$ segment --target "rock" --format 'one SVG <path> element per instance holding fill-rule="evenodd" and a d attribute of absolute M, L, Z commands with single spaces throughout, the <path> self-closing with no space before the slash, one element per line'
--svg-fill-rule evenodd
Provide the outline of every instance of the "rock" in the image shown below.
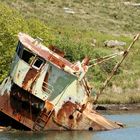
<path fill-rule="evenodd" d="M 66 7 L 62 8 L 64 9 L 65 13 L 71 14 L 75 14 L 75 11 L 73 9 Z"/>
<path fill-rule="evenodd" d="M 104 46 L 109 47 L 123 46 L 126 46 L 126 42 L 119 41 L 115 40 L 107 40 L 104 42 Z"/>
<path fill-rule="evenodd" d="M 96 110 L 107 110 L 107 108 L 103 106 L 98 105 L 96 108 Z"/>
<path fill-rule="evenodd" d="M 97 40 L 95 39 L 93 39 L 91 45 L 91 46 L 95 47 L 97 42 Z"/>
<path fill-rule="evenodd" d="M 124 2 L 124 5 L 126 5 L 129 6 L 127 5 L 134 6 L 140 6 L 140 3 L 127 2 Z"/>
<path fill-rule="evenodd" d="M 121 107 L 120 110 L 127 110 L 125 111 L 130 110 L 126 107 Z"/>

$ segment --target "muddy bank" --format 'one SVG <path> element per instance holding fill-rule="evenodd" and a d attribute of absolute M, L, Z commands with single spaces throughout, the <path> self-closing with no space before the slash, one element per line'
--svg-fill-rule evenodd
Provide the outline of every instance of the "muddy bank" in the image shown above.
<path fill-rule="evenodd" d="M 140 103 L 136 103 L 138 104 L 98 104 L 94 106 L 94 109 L 97 110 L 103 110 L 118 111 L 136 111 L 140 110 Z"/>

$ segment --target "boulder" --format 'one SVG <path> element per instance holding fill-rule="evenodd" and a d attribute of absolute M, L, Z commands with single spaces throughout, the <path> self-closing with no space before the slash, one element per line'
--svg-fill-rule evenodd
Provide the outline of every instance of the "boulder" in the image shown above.
<path fill-rule="evenodd" d="M 122 46 L 126 46 L 126 42 L 124 42 L 116 40 L 107 40 L 104 42 L 104 46 L 109 47 L 113 48 L 112 47 Z"/>

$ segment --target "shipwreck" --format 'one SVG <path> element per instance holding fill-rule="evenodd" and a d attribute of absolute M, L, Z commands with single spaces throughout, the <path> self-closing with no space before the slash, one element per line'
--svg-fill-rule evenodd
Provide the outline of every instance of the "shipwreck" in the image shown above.
<path fill-rule="evenodd" d="M 64 53 L 53 46 L 47 48 L 41 43 L 39 38 L 35 39 L 24 33 L 19 33 L 18 36 L 19 40 L 13 60 L 10 72 L 8 76 L 2 83 L 0 87 L 0 113 L 5 117 L 1 117 L 0 122 L 8 122 L 11 118 L 10 125 L 21 125 L 26 128 L 33 131 L 58 130 L 91 130 L 95 131 L 100 130 L 109 130 L 118 128 L 122 127 L 118 123 L 108 120 L 102 116 L 93 109 L 93 103 L 88 100 L 91 98 L 91 89 L 85 76 L 88 70 L 89 59 L 85 58 L 82 62 L 79 61 L 75 63 L 70 62 L 64 58 Z M 106 56 L 105 59 L 109 59 Z"/>

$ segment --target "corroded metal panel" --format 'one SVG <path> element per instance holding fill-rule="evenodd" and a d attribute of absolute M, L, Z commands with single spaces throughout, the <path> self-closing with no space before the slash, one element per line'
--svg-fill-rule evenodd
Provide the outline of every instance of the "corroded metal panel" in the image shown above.
<path fill-rule="evenodd" d="M 86 100 L 87 97 L 85 96 L 84 89 L 83 87 L 79 85 L 77 80 L 74 80 L 71 84 L 62 91 L 61 94 L 60 94 L 53 100 L 52 101 L 53 104 L 57 105 L 56 110 L 60 109 L 62 105 L 65 101 L 70 101 L 74 103 L 83 104 Z"/>
<path fill-rule="evenodd" d="M 32 93 L 39 98 L 45 101 L 50 95 L 51 94 L 51 90 L 50 92 L 46 89 L 50 88 L 47 86 L 48 84 L 47 80 L 45 83 L 44 82 L 45 76 L 48 71 L 49 64 L 46 63 L 45 65 L 41 70 L 38 76 L 32 85 Z M 43 87 L 43 85 L 44 83 L 45 85 Z M 45 89 L 42 88 L 44 87 Z"/>
<path fill-rule="evenodd" d="M 48 77 L 48 83 L 53 86 L 53 90 L 52 94 L 49 98 L 49 100 L 53 100 L 54 99 L 60 94 L 67 89 L 67 87 L 77 78 L 64 71 L 59 69 L 56 67 L 50 64 L 49 68 L 48 72 L 49 70 Z"/>
<path fill-rule="evenodd" d="M 36 79 L 38 75 L 38 73 L 36 69 L 32 68 L 30 68 L 26 74 L 26 75 L 23 81 L 22 86 L 25 90 L 31 91 L 31 86 L 32 84 Z"/>
<path fill-rule="evenodd" d="M 10 102 L 10 95 L 5 92 L 5 94 L 4 95 L 0 97 L 0 111 L 4 113 L 8 116 L 14 119 L 24 125 L 28 127 L 28 128 L 32 128 L 32 127 L 34 123 L 31 119 L 30 117 L 30 119 L 24 116 L 19 113 L 14 113 L 14 109 L 11 107 Z"/>
<path fill-rule="evenodd" d="M 14 82 L 21 87 L 22 87 L 23 83 L 24 80 L 30 68 L 31 67 L 24 62 L 24 61 L 19 59 L 19 60 L 15 66 L 16 70 L 15 68 L 12 72 L 12 77 Z"/>

